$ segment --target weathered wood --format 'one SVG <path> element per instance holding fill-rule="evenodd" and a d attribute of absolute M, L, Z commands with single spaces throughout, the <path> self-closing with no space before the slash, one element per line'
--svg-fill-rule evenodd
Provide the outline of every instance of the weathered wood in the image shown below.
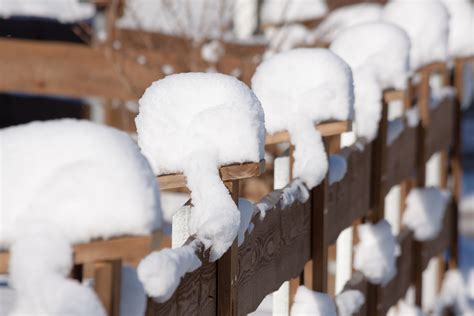
<path fill-rule="evenodd" d="M 120 316 L 120 305 L 121 283 L 122 264 L 120 260 L 114 260 L 112 261 L 96 262 L 92 264 L 93 266 L 94 289 L 109 316 Z"/>
<path fill-rule="evenodd" d="M 401 253 L 396 262 L 397 273 L 391 281 L 380 289 L 380 300 L 378 306 L 378 313 L 382 315 L 386 315 L 391 306 L 395 305 L 398 301 L 400 299 L 404 297 L 411 283 L 412 261 L 412 248 L 413 244 L 412 239 L 413 233 L 407 229 L 403 229 L 397 238 L 397 240 L 400 245 Z"/>
<path fill-rule="evenodd" d="M 353 314 L 353 316 L 361 316 L 370 315 L 372 314 L 368 314 L 367 302 L 368 288 L 369 284 L 361 272 L 357 271 L 355 272 L 354 272 L 351 278 L 346 284 L 344 288 L 344 290 L 357 290 L 361 292 L 365 297 L 366 298 L 366 302 L 362 305 L 358 313 Z"/>
<path fill-rule="evenodd" d="M 278 289 L 284 281 L 300 276 L 306 261 L 309 260 L 311 251 L 310 244 L 311 236 L 311 199 L 304 204 L 296 203 L 287 208 L 282 208 L 280 201 L 281 191 L 277 190 L 268 195 L 261 201 L 271 206 L 262 221 L 258 215 L 254 217 L 253 222 L 255 226 L 252 232 L 246 235 L 244 243 L 239 247 L 238 254 L 238 306 L 239 315 L 244 315 L 255 310 L 266 295 Z"/>
<path fill-rule="evenodd" d="M 347 159 L 347 172 L 342 180 L 333 184 L 329 188 L 328 205 L 329 205 L 327 214 L 329 225 L 325 228 L 326 242 L 326 246 L 334 243 L 339 235 L 345 228 L 350 227 L 355 220 L 365 215 L 368 211 L 370 206 L 368 193 L 370 189 L 371 149 L 371 145 L 367 144 L 362 150 L 355 145 L 343 149 L 338 153 Z"/>
<path fill-rule="evenodd" d="M 82 264 L 103 261 L 111 261 L 119 259 L 128 264 L 135 265 L 152 250 L 157 249 L 160 243 L 161 236 L 161 232 L 157 231 L 151 235 L 141 236 L 121 237 L 104 240 L 96 240 L 89 243 L 75 245 L 73 248 L 74 264 Z M 8 271 L 9 252 L 3 250 L 0 254 L 0 273 L 7 273 Z"/>
<path fill-rule="evenodd" d="M 315 125 L 315 128 L 320 132 L 323 137 L 328 136 L 340 135 L 344 132 L 350 131 L 352 127 L 351 121 L 338 121 L 334 122 L 326 122 Z M 281 143 L 286 142 L 290 142 L 290 137 L 287 131 L 279 132 L 272 134 L 266 135 L 266 145 Z"/>
<path fill-rule="evenodd" d="M 229 181 L 243 179 L 258 176 L 264 172 L 265 168 L 265 161 L 261 159 L 260 163 L 252 162 L 240 164 L 233 164 L 221 167 L 219 172 L 222 180 L 225 181 Z M 157 179 L 159 183 L 161 190 L 171 189 L 185 187 L 186 185 L 186 179 L 185 175 L 181 174 L 168 174 L 166 175 L 160 175 Z"/>
<path fill-rule="evenodd" d="M 425 152 L 424 157 L 426 162 L 434 153 L 447 149 L 449 145 L 453 143 L 455 115 L 455 108 L 454 99 L 450 98 L 446 98 L 435 108 L 429 112 L 430 122 L 426 129 L 425 140 Z"/>
<path fill-rule="evenodd" d="M 360 3 L 377 3 L 384 4 L 388 1 L 386 0 L 328 0 L 327 3 L 329 10 L 334 10 L 341 7 L 346 6 L 352 5 Z"/>

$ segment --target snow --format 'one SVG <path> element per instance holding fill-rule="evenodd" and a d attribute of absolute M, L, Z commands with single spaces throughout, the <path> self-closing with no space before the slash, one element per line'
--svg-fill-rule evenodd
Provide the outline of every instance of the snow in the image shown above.
<path fill-rule="evenodd" d="M 199 41 L 205 38 L 212 38 L 216 39 L 222 37 L 229 28 L 232 21 L 232 1 L 183 0 L 167 1 L 169 0 L 127 0 L 125 3 L 124 15 L 117 21 L 116 25 L 121 28 L 142 30 L 150 32 L 158 32 L 170 35 L 183 36 Z"/>
<path fill-rule="evenodd" d="M 354 269 L 361 271 L 364 275 L 371 283 L 385 285 L 391 280 L 396 273 L 396 257 L 399 251 L 396 239 L 392 233 L 390 224 L 385 220 L 381 220 L 375 224 L 366 223 L 358 226 L 359 243 L 355 246 Z"/>
<path fill-rule="evenodd" d="M 365 303 L 365 297 L 363 293 L 357 290 L 346 290 L 336 296 L 335 299 L 339 316 L 350 316 L 358 312 L 363 304 Z"/>
<path fill-rule="evenodd" d="M 213 40 L 201 46 L 201 56 L 203 60 L 208 62 L 211 63 L 217 63 L 221 57 L 225 52 L 225 50 L 222 44 L 217 40 Z"/>
<path fill-rule="evenodd" d="M 429 187 L 427 188 L 415 188 L 411 190 L 406 200 L 406 209 L 403 216 L 403 224 L 413 230 L 415 239 L 419 241 L 425 241 L 435 239 L 441 230 L 446 207 L 450 197 L 449 193 L 446 191 L 441 191 L 434 187 Z"/>
<path fill-rule="evenodd" d="M 0 16 L 6 18 L 13 16 L 19 16 L 36 17 L 56 19 L 65 23 L 89 19 L 95 15 L 95 5 L 91 3 L 85 3 L 80 0 L 49 0 L 45 1 L 33 0 L 0 0 Z"/>
<path fill-rule="evenodd" d="M 336 306 L 334 302 L 329 295 L 323 293 L 315 292 L 310 290 L 304 286 L 299 286 L 296 293 L 294 298 L 294 302 L 291 309 L 291 316 L 304 316 L 308 315 L 317 316 L 337 316 Z"/>
<path fill-rule="evenodd" d="M 329 156 L 329 185 L 331 185 L 342 180 L 344 177 L 347 171 L 347 162 L 344 156 L 333 154 Z"/>
<path fill-rule="evenodd" d="M 328 10 L 325 0 L 267 0 L 262 3 L 261 12 L 261 20 L 263 25 L 268 24 L 279 24 L 302 21 L 320 17 L 326 14 Z"/>
<path fill-rule="evenodd" d="M 251 222 L 253 216 L 256 210 L 256 208 L 253 203 L 246 199 L 240 197 L 239 202 L 240 220 L 240 224 L 238 234 L 238 246 L 242 245 L 245 239 L 245 234 L 252 231 L 254 226 Z"/>
<path fill-rule="evenodd" d="M 9 268 L 11 285 L 16 291 L 16 300 L 10 315 L 36 315 L 40 314 L 55 315 L 106 315 L 105 311 L 92 289 L 73 280 L 66 279 L 72 267 L 72 249 L 65 235 L 61 232 L 62 228 L 46 221 L 34 220 L 21 223 L 26 231 L 12 246 L 10 250 L 10 263 Z"/>
<path fill-rule="evenodd" d="M 342 31 L 347 28 L 368 22 L 379 21 L 382 13 L 382 5 L 375 3 L 360 3 L 358 4 L 350 5 L 341 7 L 331 12 L 317 28 L 313 32 L 312 36 L 313 40 L 331 43 L 338 35 Z"/>
<path fill-rule="evenodd" d="M 156 175 L 183 172 L 186 176 L 194 207 L 191 213 L 190 224 L 191 234 L 195 234 L 207 247 L 211 246 L 211 261 L 216 260 L 230 247 L 238 232 L 240 217 L 238 209 L 220 178 L 218 167 L 228 164 L 250 162 L 259 162 L 264 156 L 265 129 L 264 124 L 264 115 L 259 101 L 248 87 L 234 77 L 221 74 L 199 73 L 185 73 L 169 76 L 152 84 L 139 101 L 139 113 L 136 119 L 139 145 L 143 153 L 149 160 Z"/>
<path fill-rule="evenodd" d="M 305 185 L 304 185 L 302 181 L 295 179 L 287 186 L 282 190 L 282 194 L 280 200 L 282 208 L 284 209 L 290 206 L 297 201 L 303 203 L 307 201 L 309 197 L 309 192 Z"/>
<path fill-rule="evenodd" d="M 402 117 L 393 120 L 389 122 L 388 127 L 387 135 L 387 139 L 386 141 L 387 145 L 391 145 L 398 137 L 403 131 L 405 127 L 404 121 Z"/>
<path fill-rule="evenodd" d="M 404 300 L 400 300 L 399 304 L 398 305 L 398 310 L 396 314 L 396 315 L 403 316 L 425 316 L 425 315 L 421 309 L 415 305 L 409 303 Z"/>
<path fill-rule="evenodd" d="M 16 240 L 29 231 L 20 222 L 27 220 L 47 221 L 56 226 L 61 228 L 68 242 L 73 243 L 87 242 L 93 239 L 125 235 L 141 235 L 148 234 L 160 226 L 162 220 L 158 187 L 155 178 L 147 161 L 140 153 L 139 148 L 126 133 L 90 122 L 65 119 L 53 121 L 36 122 L 0 130 L 2 182 L 10 184 L 1 187 L 2 205 L 0 212 L 2 223 L 0 238 L 0 247 L 7 248 Z"/>
<path fill-rule="evenodd" d="M 304 25 L 300 24 L 290 24 L 279 27 L 274 27 L 265 29 L 265 35 L 268 40 L 268 46 L 267 50 L 264 55 L 265 59 L 269 57 L 278 52 L 288 51 L 293 48 L 300 46 L 310 45 L 310 34 L 308 29 Z"/>
<path fill-rule="evenodd" d="M 474 315 L 474 305 L 469 301 L 468 288 L 461 274 L 458 270 L 450 270 L 445 273 L 441 291 L 434 307 L 432 315 L 435 316 L 441 316 L 444 308 L 452 306 L 455 315 L 461 315 L 470 316 Z"/>
<path fill-rule="evenodd" d="M 186 273 L 194 271 L 202 265 L 200 260 L 195 253 L 200 243 L 197 240 L 187 245 L 172 249 L 167 248 L 151 253 L 141 261 L 137 269 L 139 279 L 142 283 L 147 294 L 160 302 L 165 302 L 171 297 L 177 288 L 181 279 Z"/>
<path fill-rule="evenodd" d="M 461 102 L 462 109 L 464 110 L 468 109 L 474 100 L 474 68 L 473 63 L 467 63 L 464 65 L 463 72 L 463 96 Z M 474 21 L 474 16 L 473 19 Z"/>
<path fill-rule="evenodd" d="M 409 60 L 410 42 L 406 33 L 398 27 L 384 22 L 372 22 L 358 25 L 344 30 L 335 38 L 329 48 L 349 64 L 353 72 L 355 89 L 355 125 L 354 129 L 358 137 L 363 137 L 370 141 L 376 138 L 382 107 L 382 93 L 384 89 L 392 88 L 400 90 L 405 88 L 409 71 Z"/>
<path fill-rule="evenodd" d="M 467 0 L 441 0 L 448 10 L 450 17 L 449 29 L 448 50 L 451 57 L 465 57 L 474 55 L 474 46 L 472 37 L 474 33 L 474 7 L 471 1 Z"/>
<path fill-rule="evenodd" d="M 252 87 L 261 102 L 265 111 L 267 132 L 272 133 L 288 130 L 292 144 L 295 145 L 293 173 L 294 177 L 300 177 L 310 189 L 319 184 L 327 172 L 328 164 L 320 133 L 315 130 L 314 123 L 332 119 L 337 120 L 346 120 L 350 118 L 352 112 L 353 98 L 353 90 L 351 70 L 339 57 L 325 49 L 318 49 L 300 48 L 275 55 L 259 65 L 252 79 Z"/>
<path fill-rule="evenodd" d="M 438 0 L 406 1 L 407 0 L 391 0 L 386 5 L 383 11 L 383 20 L 396 24 L 407 32 L 412 44 L 410 55 L 410 66 L 414 71 L 422 66 L 433 62 L 446 60 L 448 55 L 449 14 L 443 3 Z"/>

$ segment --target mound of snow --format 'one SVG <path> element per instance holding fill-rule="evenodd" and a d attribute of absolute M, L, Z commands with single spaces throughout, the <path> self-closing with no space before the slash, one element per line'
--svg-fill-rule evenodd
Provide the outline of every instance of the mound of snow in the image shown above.
<path fill-rule="evenodd" d="M 0 238 L 0 246 L 6 248 L 18 238 L 27 232 L 20 221 L 29 219 L 44 220 L 64 229 L 64 235 L 70 243 L 88 242 L 92 239 L 124 235 L 139 235 L 148 234 L 160 226 L 162 220 L 158 187 L 152 171 L 147 161 L 141 154 L 138 147 L 127 134 L 118 130 L 84 121 L 68 120 L 37 122 L 0 130 L 0 141 L 2 161 L 1 182 L 10 184 L 1 187 L 2 205 L 0 212 L 2 231 Z"/>
<path fill-rule="evenodd" d="M 357 135 L 371 141 L 376 137 L 379 123 L 381 117 L 382 97 L 383 90 L 389 88 L 402 89 L 406 88 L 406 80 L 409 74 L 409 60 L 410 42 L 406 33 L 397 26 L 382 22 L 371 22 L 349 28 L 341 32 L 333 41 L 330 48 L 350 65 L 353 72 L 355 89 L 355 131 Z"/>
<path fill-rule="evenodd" d="M 383 20 L 396 24 L 407 32 L 411 40 L 410 63 L 412 69 L 417 69 L 422 66 L 437 61 L 443 61 L 447 59 L 448 55 L 449 13 L 441 1 L 437 0 L 410 1 L 402 0 L 391 0 L 385 7 L 383 11 Z"/>
<path fill-rule="evenodd" d="M 293 169 L 293 175 L 302 179 L 309 188 L 316 186 L 324 177 L 328 168 L 328 164 L 321 136 L 314 128 L 314 123 L 329 120 L 346 120 L 350 118 L 353 104 L 353 87 L 351 69 L 338 57 L 326 49 L 306 49 L 300 48 L 273 56 L 259 65 L 252 79 L 252 87 L 261 102 L 265 111 L 267 132 L 272 133 L 287 130 L 295 147 L 294 155 L 295 161 Z"/>
<path fill-rule="evenodd" d="M 191 244 L 172 249 L 167 248 L 160 251 L 151 253 L 141 261 L 137 269 L 138 276 L 144 287 L 147 294 L 155 298 L 160 302 L 164 302 L 170 298 L 178 286 L 182 277 L 188 272 L 192 272 L 201 266 L 201 262 L 195 253 L 199 244 L 196 240 Z"/>
<path fill-rule="evenodd" d="M 342 7 L 341 7 L 331 12 L 317 28 L 313 32 L 311 36 L 312 40 L 314 41 L 330 43 L 337 37 L 340 32 L 347 28 L 368 22 L 372 22 L 380 20 L 382 12 L 382 5 L 375 3 L 361 3 Z"/>
<path fill-rule="evenodd" d="M 334 154 L 329 156 L 329 184 L 331 185 L 342 180 L 344 177 L 347 171 L 347 163 L 346 158 L 340 155 Z"/>
<path fill-rule="evenodd" d="M 291 22 L 296 22 L 320 17 L 326 14 L 328 10 L 325 0 L 267 0 L 262 2 L 261 17 L 262 24 L 279 24 Z"/>
<path fill-rule="evenodd" d="M 313 315 L 314 316 L 337 316 L 336 306 L 334 302 L 329 295 L 323 293 L 315 292 L 310 290 L 304 286 L 299 286 L 296 293 L 293 304 L 291 308 L 291 316 Z"/>
<path fill-rule="evenodd" d="M 419 241 L 424 241 L 431 240 L 437 237 L 442 228 L 443 220 L 447 204 L 451 195 L 446 191 L 441 191 L 433 186 L 428 188 L 415 188 L 411 190 L 406 200 L 406 209 L 403 216 L 403 224 L 413 230 L 415 239 Z"/>
<path fill-rule="evenodd" d="M 404 300 L 400 300 L 399 304 L 398 305 L 398 309 L 396 313 L 396 315 L 401 316 L 425 316 L 426 314 L 417 306 L 413 304 L 411 304 Z"/>
<path fill-rule="evenodd" d="M 10 255 L 10 279 L 12 287 L 16 290 L 16 300 L 10 315 L 86 315 L 99 316 L 106 315 L 105 311 L 94 292 L 88 287 L 67 278 L 72 266 L 72 250 L 64 233 L 65 229 L 47 221 L 35 220 L 27 220 L 21 223 L 25 229 L 25 233 L 15 241 L 11 248 Z"/>
<path fill-rule="evenodd" d="M 362 272 L 371 283 L 384 285 L 390 281 L 396 273 L 396 257 L 399 251 L 396 239 L 392 233 L 390 224 L 386 220 L 382 220 L 375 224 L 368 223 L 358 226 L 358 233 L 360 241 L 355 247 L 354 268 Z"/>
<path fill-rule="evenodd" d="M 201 40 L 205 38 L 218 38 L 222 36 L 224 31 L 229 28 L 232 21 L 232 1 L 184 0 L 175 0 L 171 1 L 165 0 L 127 0 L 125 3 L 124 15 L 117 21 L 117 27 L 124 28 L 142 30 L 152 32 L 159 32 L 170 35 L 183 36 L 197 40 Z"/>
<path fill-rule="evenodd" d="M 470 301 L 468 289 L 460 271 L 456 270 L 450 270 L 445 273 L 441 291 L 433 309 L 432 315 L 437 316 L 444 315 L 443 310 L 448 307 L 451 307 L 455 315 L 474 315 L 474 305 Z"/>
<path fill-rule="evenodd" d="M 474 55 L 474 45 L 472 37 L 474 33 L 474 6 L 470 0 L 441 0 L 448 10 L 450 16 L 449 31 L 448 48 L 450 56 L 455 57 L 465 57 Z"/>
<path fill-rule="evenodd" d="M 218 168 L 226 164 L 250 162 L 257 162 L 264 158 L 264 144 L 265 138 L 264 115 L 259 101 L 247 86 L 233 77 L 221 74 L 201 73 L 185 73 L 169 76 L 152 84 L 139 101 L 139 114 L 136 119 L 139 145 L 151 164 L 156 175 L 171 173 L 182 172 L 186 175 L 194 207 L 191 213 L 190 224 L 190 234 L 196 233 L 198 237 L 208 247 L 212 245 L 211 260 L 216 260 L 226 251 L 236 237 L 240 220 L 238 209 L 221 180 Z"/>
<path fill-rule="evenodd" d="M 93 17 L 95 13 L 95 5 L 91 3 L 84 3 L 84 1 L 78 0 L 49 0 L 45 1 L 33 0 L 23 0 L 19 1 L 13 0 L 0 0 L 0 16 L 8 18 L 12 16 L 19 16 L 38 17 L 56 19 L 64 23 L 71 22 L 75 22 L 81 20 L 85 20 Z"/>
<path fill-rule="evenodd" d="M 337 306 L 338 314 L 340 316 L 350 316 L 354 314 L 358 313 L 361 307 L 365 302 L 365 297 L 363 293 L 357 290 L 347 290 L 335 296 L 335 301 Z"/>

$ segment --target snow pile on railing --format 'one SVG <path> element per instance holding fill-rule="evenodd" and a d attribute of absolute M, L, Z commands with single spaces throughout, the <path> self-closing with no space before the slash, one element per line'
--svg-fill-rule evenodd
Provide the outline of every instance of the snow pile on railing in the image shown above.
<path fill-rule="evenodd" d="M 474 315 L 474 304 L 472 303 L 473 297 L 469 297 L 469 291 L 461 273 L 459 270 L 450 270 L 445 274 L 440 294 L 433 308 L 432 316 L 440 316 L 444 315 L 444 309 L 450 307 L 455 315 Z"/>
<path fill-rule="evenodd" d="M 355 247 L 354 268 L 362 272 L 371 283 L 384 285 L 390 281 L 396 273 L 396 257 L 399 253 L 399 246 L 392 232 L 390 224 L 386 220 L 382 220 L 375 224 L 363 224 L 358 226 L 358 233 L 360 241 Z"/>
<path fill-rule="evenodd" d="M 401 29 L 391 24 L 380 22 L 373 22 L 351 27 L 340 33 L 329 47 L 350 65 L 353 72 L 355 88 L 355 132 L 358 137 L 364 137 L 370 142 L 376 137 L 381 114 L 383 90 L 389 88 L 402 89 L 406 88 L 406 83 L 409 72 L 409 60 L 410 42 L 406 33 Z"/>
<path fill-rule="evenodd" d="M 138 142 L 144 154 L 149 160 L 156 175 L 183 172 L 187 179 L 187 185 L 190 190 L 193 204 L 190 221 L 190 234 L 196 234 L 198 239 L 203 242 L 206 248 L 211 247 L 211 261 L 216 260 L 228 249 L 237 235 L 240 219 L 240 213 L 219 175 L 219 167 L 226 164 L 250 162 L 259 162 L 264 156 L 264 141 L 265 137 L 264 116 L 260 103 L 251 90 L 244 84 L 233 77 L 221 74 L 199 73 L 187 73 L 169 76 L 152 84 L 139 101 L 139 114 L 136 119 Z"/>
<path fill-rule="evenodd" d="M 313 291 L 303 286 L 299 286 L 295 295 L 294 302 L 291 309 L 291 315 L 294 316 L 308 315 L 335 316 L 337 315 L 342 316 L 349 316 L 357 313 L 366 300 L 364 296 L 359 290 L 347 290 L 337 295 L 334 301 L 328 294 Z"/>
<path fill-rule="evenodd" d="M 428 188 L 415 188 L 411 190 L 406 200 L 407 206 L 403 216 L 403 224 L 410 228 L 414 233 L 415 240 L 424 241 L 435 239 L 441 231 L 446 208 L 450 198 L 448 191 L 441 191 L 433 186 Z"/>
<path fill-rule="evenodd" d="M 309 188 L 313 188 L 322 181 L 328 169 L 328 164 L 321 135 L 315 128 L 315 123 L 331 119 L 340 120 L 346 120 L 350 118 L 353 104 L 353 87 L 351 69 L 338 57 L 326 49 L 294 49 L 274 56 L 260 64 L 252 80 L 252 87 L 261 102 L 265 111 L 267 132 L 274 133 L 287 130 L 290 134 L 291 142 L 295 145 L 293 173 L 294 177 L 301 178 Z"/>
<path fill-rule="evenodd" d="M 448 54 L 449 12 L 440 0 L 419 1 L 391 0 L 386 5 L 383 12 L 383 20 L 396 24 L 407 32 L 410 38 L 412 46 L 410 53 L 410 66 L 415 70 L 422 66 L 433 62 L 447 60 Z"/>
<path fill-rule="evenodd" d="M 443 4 L 445 5 L 449 12 L 450 17 L 449 30 L 448 50 L 451 57 L 465 57 L 474 55 L 474 46 L 472 37 L 474 33 L 474 7 L 471 1 L 467 0 L 442 0 Z"/>
<path fill-rule="evenodd" d="M 2 182 L 10 185 L 1 187 L 2 203 L 0 214 L 2 221 L 2 231 L 0 243 L 3 248 L 10 247 L 11 253 L 9 269 L 12 284 L 18 295 L 14 310 L 19 314 L 68 314 L 105 315 L 104 310 L 90 289 L 66 278 L 72 268 L 72 255 L 71 244 L 115 236 L 148 234 L 161 225 L 161 212 L 159 202 L 159 191 L 152 171 L 145 158 L 140 153 L 138 147 L 128 135 L 117 130 L 84 121 L 59 120 L 7 128 L 0 131 L 0 140 L 2 156 Z"/>
<path fill-rule="evenodd" d="M 78 0 L 49 0 L 45 1 L 33 0 L 23 0 L 19 1 L 13 0 L 0 0 L 0 16 L 8 18 L 12 16 L 23 16 L 49 18 L 56 19 L 64 23 L 85 20 L 93 17 L 95 13 L 95 5 L 91 3 L 84 3 L 84 1 Z"/>
<path fill-rule="evenodd" d="M 343 179 L 347 171 L 347 163 L 346 158 L 340 155 L 334 154 L 329 156 L 329 184 L 331 185 L 340 181 Z"/>
<path fill-rule="evenodd" d="M 312 1 L 304 0 L 267 0 L 262 2 L 261 15 L 261 20 L 263 25 L 268 24 L 281 24 L 291 22 L 297 22 L 320 17 L 326 14 L 328 10 L 327 5 L 325 0 L 310 0 Z"/>
<path fill-rule="evenodd" d="M 378 21 L 381 17 L 383 7 L 379 4 L 375 3 L 361 3 L 342 7 L 341 7 L 331 12 L 317 28 L 312 32 L 311 37 L 312 41 L 319 41 L 329 43 L 331 43 L 344 29 L 364 23 Z"/>
<path fill-rule="evenodd" d="M 17 221 L 28 219 L 45 220 L 63 229 L 69 243 L 87 242 L 93 239 L 125 235 L 142 235 L 147 234 L 160 227 L 162 218 L 160 205 L 159 190 L 149 164 L 141 154 L 138 147 L 126 133 L 86 121 L 66 120 L 38 122 L 4 129 L 0 131 L 0 143 L 2 155 L 2 183 L 10 183 L 1 188 L 3 197 L 0 212 L 3 229 L 0 238 L 0 247 L 6 248 L 26 232 Z"/>

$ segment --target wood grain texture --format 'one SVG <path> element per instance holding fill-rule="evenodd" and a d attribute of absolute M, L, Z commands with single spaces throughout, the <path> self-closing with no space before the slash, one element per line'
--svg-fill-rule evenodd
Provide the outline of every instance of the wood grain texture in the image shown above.
<path fill-rule="evenodd" d="M 403 229 L 397 238 L 397 240 L 400 245 L 401 253 L 396 262 L 397 273 L 391 281 L 380 289 L 379 314 L 386 315 L 389 308 L 397 303 L 399 299 L 403 298 L 411 284 L 412 260 L 413 247 L 412 238 L 413 235 L 411 231 L 407 229 Z"/>
<path fill-rule="evenodd" d="M 454 134 L 454 127 L 455 103 L 453 98 L 446 98 L 434 109 L 430 111 L 430 123 L 426 129 L 425 148 L 425 157 L 426 161 L 435 153 L 439 151 L 444 150 L 451 144 Z"/>
<path fill-rule="evenodd" d="M 368 143 L 362 151 L 356 145 L 342 149 L 339 154 L 346 158 L 347 162 L 347 172 L 342 180 L 331 185 L 329 188 L 328 205 L 329 204 L 327 217 L 330 224 L 325 229 L 327 246 L 334 243 L 339 235 L 345 228 L 350 227 L 355 220 L 367 214 L 370 206 L 369 201 L 371 158 L 371 145 Z"/>
<path fill-rule="evenodd" d="M 384 4 L 388 1 L 384 0 L 327 0 L 327 5 L 330 11 L 334 10 L 341 7 L 346 6 L 362 3 L 377 3 Z"/>
<path fill-rule="evenodd" d="M 299 276 L 303 269 L 306 261 L 310 259 L 311 250 L 310 245 L 311 235 L 311 199 L 304 204 L 296 203 L 287 208 L 282 208 L 280 202 L 281 191 L 276 190 L 262 200 L 273 207 L 266 212 L 265 218 L 261 221 L 258 215 L 254 217 L 253 222 L 255 226 L 252 232 L 246 235 L 245 241 L 238 249 L 238 307 L 239 315 L 245 315 L 255 310 L 266 295 L 278 289 L 284 281 Z"/>
<path fill-rule="evenodd" d="M 382 178 L 383 182 L 384 192 L 386 195 L 393 186 L 399 184 L 404 180 L 413 177 L 416 171 L 417 134 L 417 128 L 406 127 L 398 137 L 390 144 L 385 147 L 387 160 L 387 168 L 385 169 L 385 173 Z"/>

